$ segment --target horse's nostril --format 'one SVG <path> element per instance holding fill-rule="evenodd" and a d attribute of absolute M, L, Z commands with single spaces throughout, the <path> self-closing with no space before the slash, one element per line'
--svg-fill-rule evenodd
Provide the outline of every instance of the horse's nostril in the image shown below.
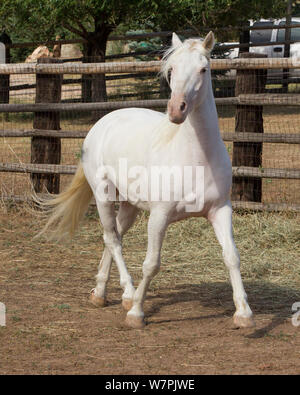
<path fill-rule="evenodd" d="M 185 111 L 186 107 L 186 103 L 184 102 L 182 102 L 180 106 L 180 110 L 181 112 Z"/>

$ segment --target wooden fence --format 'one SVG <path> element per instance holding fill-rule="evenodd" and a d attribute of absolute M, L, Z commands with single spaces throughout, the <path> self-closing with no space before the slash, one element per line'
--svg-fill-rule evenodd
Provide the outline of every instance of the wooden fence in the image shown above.
<path fill-rule="evenodd" d="M 37 163 L 37 154 L 34 148 L 34 141 L 46 146 L 63 138 L 82 138 L 86 136 L 86 131 L 59 130 L 59 114 L 63 111 L 109 111 L 121 108 L 134 107 L 143 107 L 161 109 L 165 109 L 167 101 L 163 99 L 86 103 L 61 103 L 59 99 L 59 92 L 61 85 L 61 75 L 66 74 L 85 74 L 156 73 L 160 71 L 161 61 L 152 61 L 150 62 L 85 63 L 48 63 L 26 64 L 8 64 L 0 65 L 0 75 L 23 74 L 37 74 L 37 90 L 48 92 L 49 97 L 41 96 L 36 98 L 36 104 L 0 104 L 0 113 L 19 112 L 31 112 L 35 113 L 34 125 L 38 125 L 29 130 L 0 130 L 0 137 L 32 137 L 32 163 L 0 163 L 0 172 L 30 173 L 32 180 L 45 178 L 48 190 L 50 184 L 55 185 L 51 191 L 57 194 L 57 182 L 49 183 L 49 179 L 56 179 L 57 174 L 74 174 L 76 166 L 66 165 L 61 165 L 59 155 L 51 163 L 51 155 L 40 156 Z M 256 72 L 257 70 L 276 69 L 293 69 L 300 68 L 300 60 L 288 58 L 279 59 L 259 58 L 241 58 L 232 60 L 224 59 L 211 59 L 211 70 L 225 70 L 234 69 L 238 71 Z M 216 104 L 226 106 L 231 105 L 249 107 L 266 106 L 300 106 L 300 94 L 279 94 L 251 93 L 243 92 L 234 97 L 216 98 Z M 234 151 L 239 144 L 244 144 L 244 150 L 250 142 L 259 145 L 266 143 L 300 144 L 300 134 L 266 133 L 254 131 L 248 132 L 238 132 L 222 133 L 223 139 L 234 143 Z M 243 178 L 260 180 L 266 178 L 300 180 L 300 169 L 263 168 L 259 166 L 249 166 L 244 163 L 233 167 L 233 176 L 238 179 Z M 241 201 L 233 200 L 233 206 L 237 208 L 248 208 L 258 210 L 287 210 L 300 211 L 300 205 L 297 201 L 292 204 L 282 203 L 265 204 L 259 201 Z M 57 76 L 52 95 L 47 87 L 51 76 Z M 41 185 L 34 184 L 38 193 L 42 191 Z M 40 122 L 36 121 L 39 115 L 47 119 Z M 55 113 L 58 117 L 58 121 L 54 122 Z"/>
<path fill-rule="evenodd" d="M 72 63 L 62 64 L 40 63 L 0 64 L 0 74 L 4 75 L 19 74 L 92 74 L 107 73 L 112 74 L 116 73 L 145 72 L 159 72 L 161 67 L 161 61 L 148 61 L 143 62 L 117 62 L 95 63 Z M 291 69 L 300 69 L 300 58 L 256 58 L 254 59 L 236 58 L 234 59 L 211 59 L 211 70 L 229 70 L 233 69 L 237 70 L 280 69 L 284 68 Z"/>

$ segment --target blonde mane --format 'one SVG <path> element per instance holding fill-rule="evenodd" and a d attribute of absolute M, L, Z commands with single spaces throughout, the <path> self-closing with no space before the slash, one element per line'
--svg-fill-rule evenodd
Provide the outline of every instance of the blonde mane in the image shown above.
<path fill-rule="evenodd" d="M 152 145 L 153 150 L 158 150 L 163 147 L 167 145 L 175 136 L 178 132 L 181 126 L 180 124 L 177 124 L 170 122 L 167 114 L 166 113 L 163 119 L 162 117 L 162 121 L 156 126 L 154 133 L 154 137 Z"/>
<path fill-rule="evenodd" d="M 197 50 L 200 54 L 204 56 L 208 59 L 210 58 L 210 51 L 205 49 L 202 44 L 204 40 L 202 39 L 187 39 L 181 45 L 176 47 L 172 46 L 168 49 L 165 52 L 162 59 L 161 75 L 169 82 L 169 72 L 171 69 L 171 65 L 177 57 L 185 51 L 190 51 Z"/>

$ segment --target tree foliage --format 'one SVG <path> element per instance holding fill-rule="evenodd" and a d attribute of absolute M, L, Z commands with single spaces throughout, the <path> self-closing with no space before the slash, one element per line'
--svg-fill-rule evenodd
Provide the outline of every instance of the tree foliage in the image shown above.
<path fill-rule="evenodd" d="M 199 32 L 205 27 L 214 29 L 219 28 L 228 28 L 243 25 L 250 19 L 254 20 L 264 18 L 280 18 L 286 15 L 286 0 L 185 0 L 144 0 L 143 2 L 147 13 L 146 20 L 150 23 L 155 26 L 157 30 L 174 30 L 185 29 L 190 27 Z"/>
<path fill-rule="evenodd" d="M 84 51 L 85 59 L 92 61 L 104 61 L 108 37 L 118 26 L 122 25 L 129 29 L 140 29 L 144 27 L 153 30 L 170 30 L 177 31 L 181 29 L 192 28 L 198 33 L 203 32 L 203 27 L 220 28 L 227 28 L 231 26 L 242 25 L 249 19 L 254 19 L 274 17 L 278 18 L 284 16 L 286 8 L 286 0 L 149 0 L 0 0 L 0 29 L 5 30 L 11 37 L 13 42 L 27 41 L 43 41 L 54 39 L 57 34 L 63 35 L 67 38 L 80 38 L 85 39 Z M 93 79 L 94 97 L 102 95 L 96 93 L 99 81 Z M 226 34 L 231 29 L 225 29 Z M 106 82 L 102 81 L 103 87 Z"/>
<path fill-rule="evenodd" d="M 102 31 L 107 30 L 112 31 L 121 23 L 130 23 L 130 20 L 139 17 L 139 12 L 141 1 L 135 0 L 2 0 L 0 4 L 0 22 L 3 28 L 11 33 L 14 30 L 19 30 L 29 38 L 33 38 L 42 40 L 54 38 L 56 34 L 63 32 L 69 32 L 71 36 L 75 36 L 88 39 L 93 35 L 98 34 Z"/>
<path fill-rule="evenodd" d="M 14 35 L 19 31 L 22 38 L 43 40 L 54 38 L 56 34 L 67 31 L 69 35 L 88 39 L 104 31 L 112 31 L 121 23 L 138 29 L 143 24 L 150 24 L 156 30 L 176 30 L 189 27 L 200 28 L 204 26 L 211 27 L 226 27 L 241 24 L 250 19 L 254 19 L 284 16 L 286 8 L 286 0 L 156 0 L 0 0 L 0 21 L 2 28 Z"/>

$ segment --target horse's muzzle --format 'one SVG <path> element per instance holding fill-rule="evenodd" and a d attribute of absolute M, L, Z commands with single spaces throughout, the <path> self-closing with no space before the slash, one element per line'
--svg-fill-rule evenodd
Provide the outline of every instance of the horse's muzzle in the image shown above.
<path fill-rule="evenodd" d="M 188 112 L 188 106 L 186 102 L 182 96 L 179 96 L 175 95 L 177 96 L 172 96 L 168 103 L 168 111 L 169 119 L 172 123 L 179 124 L 183 123 L 185 120 L 187 116 Z"/>

